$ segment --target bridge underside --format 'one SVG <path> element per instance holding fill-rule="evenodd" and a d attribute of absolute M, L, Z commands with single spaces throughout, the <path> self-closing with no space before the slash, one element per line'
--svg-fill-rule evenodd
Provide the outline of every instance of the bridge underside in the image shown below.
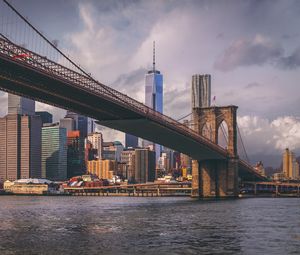
<path fill-rule="evenodd" d="M 142 138 L 162 145 L 188 155 L 197 161 L 214 159 L 223 160 L 227 158 L 204 143 L 196 140 L 190 135 L 181 133 L 169 126 L 164 126 L 161 122 L 157 122 L 142 115 L 136 112 L 129 107 L 124 107 L 124 105 L 113 102 L 110 99 L 95 93 L 66 80 L 55 76 L 47 71 L 39 70 L 21 62 L 17 63 L 11 59 L 0 57 L 0 89 L 10 93 L 16 94 L 62 108 L 71 110 L 98 120 L 99 124 L 137 136 Z M 242 166 L 240 172 L 244 176 L 249 176 L 248 180 L 253 180 L 251 169 Z"/>
<path fill-rule="evenodd" d="M 250 168 L 244 165 L 240 162 L 238 165 L 238 172 L 239 178 L 243 181 L 258 181 L 267 180 L 267 178 L 263 176 L 262 176 L 256 172 L 253 168 Z"/>
<path fill-rule="evenodd" d="M 0 88 L 5 91 L 27 97 L 52 105 L 62 108 L 74 111 L 98 120 L 99 124 L 149 140 L 188 155 L 198 160 L 207 159 L 221 159 L 225 157 L 203 144 L 170 128 L 166 127 L 135 112 L 131 109 L 117 104 L 103 97 L 92 93 L 65 80 L 55 78 L 51 75 L 26 66 L 20 65 L 8 59 L 0 59 Z"/>
<path fill-rule="evenodd" d="M 166 128 L 162 126 L 147 119 L 138 119 L 134 120 L 116 120 L 98 121 L 98 123 L 104 126 L 119 130 L 145 139 L 165 146 L 188 155 L 193 158 L 198 160 L 207 159 L 218 159 L 225 158 L 219 156 L 208 148 L 192 139 L 189 138 L 172 130 Z"/>

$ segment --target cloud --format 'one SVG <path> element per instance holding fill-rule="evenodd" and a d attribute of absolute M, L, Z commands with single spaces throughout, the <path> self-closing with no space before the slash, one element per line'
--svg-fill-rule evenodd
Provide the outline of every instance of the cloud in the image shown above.
<path fill-rule="evenodd" d="M 267 154 L 271 155 L 275 154 L 280 155 L 285 148 L 289 148 L 292 150 L 300 151 L 300 118 L 289 116 L 279 117 L 271 121 L 267 119 L 256 116 L 249 116 L 245 115 L 247 116 L 238 117 L 238 124 L 241 131 L 243 135 L 243 139 L 247 150 L 249 154 L 257 154 L 261 153 L 262 155 Z"/>
<path fill-rule="evenodd" d="M 215 68 L 224 72 L 233 70 L 240 66 L 244 66 L 261 65 L 272 62 L 277 59 L 283 55 L 283 48 L 277 44 L 273 43 L 270 39 L 258 34 L 252 40 L 246 39 L 240 39 L 233 42 L 214 63 Z"/>
<path fill-rule="evenodd" d="M 257 87 L 261 87 L 262 85 L 256 82 L 253 82 L 248 84 L 244 87 L 247 89 L 256 88 Z"/>
<path fill-rule="evenodd" d="M 144 102 L 144 93 L 145 75 L 148 71 L 144 68 L 139 68 L 129 72 L 119 75 L 117 79 L 111 84 L 115 89 L 123 93 L 128 95 L 133 98 L 140 101 L 140 102 Z"/>
<path fill-rule="evenodd" d="M 36 111 L 46 111 L 52 114 L 53 116 L 53 120 L 54 122 L 58 121 L 63 118 L 65 117 L 66 112 L 67 111 L 60 108 L 55 107 L 51 105 L 46 104 L 39 102 L 36 101 Z"/>
<path fill-rule="evenodd" d="M 278 63 L 279 67 L 282 67 L 284 69 L 295 69 L 299 67 L 300 65 L 300 47 L 299 47 L 289 56 L 280 58 L 279 62 Z"/>

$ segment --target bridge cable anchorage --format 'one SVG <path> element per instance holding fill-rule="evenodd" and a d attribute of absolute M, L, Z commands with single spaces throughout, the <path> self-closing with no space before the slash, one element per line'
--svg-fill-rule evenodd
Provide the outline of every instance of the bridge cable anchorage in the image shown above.
<path fill-rule="evenodd" d="M 237 123 L 237 128 L 239 137 L 241 141 L 242 147 L 244 151 L 246 158 L 247 162 L 250 163 L 250 161 L 248 157 L 247 152 L 245 148 L 245 147 L 241 134 L 238 124 Z"/>

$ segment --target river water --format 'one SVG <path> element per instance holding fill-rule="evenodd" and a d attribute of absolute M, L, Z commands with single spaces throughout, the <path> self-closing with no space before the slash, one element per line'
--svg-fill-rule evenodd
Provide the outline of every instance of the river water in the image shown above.
<path fill-rule="evenodd" d="M 196 201 L 189 198 L 183 198 L 99 197 L 64 197 L 0 196 L 0 254 L 145 254 L 289 254 L 300 254 L 300 199 L 294 198 L 257 198 L 222 201 Z"/>

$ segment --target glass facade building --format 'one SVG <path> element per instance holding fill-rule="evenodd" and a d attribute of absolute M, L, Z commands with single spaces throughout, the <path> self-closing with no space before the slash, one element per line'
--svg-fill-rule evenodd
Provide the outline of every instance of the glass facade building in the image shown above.
<path fill-rule="evenodd" d="M 42 121 L 42 124 L 51 123 L 53 122 L 53 115 L 46 111 L 39 111 L 35 113 L 35 115 L 40 116 Z"/>
<path fill-rule="evenodd" d="M 51 125 L 42 127 L 42 175 L 43 177 L 51 180 L 58 181 L 66 180 L 67 176 L 67 132 L 65 128 L 63 128 L 56 124 Z"/>
<path fill-rule="evenodd" d="M 130 148 L 134 148 L 138 147 L 138 137 L 134 136 L 135 135 L 127 134 L 126 132 L 125 137 L 125 147 L 127 148 L 132 147 Z"/>
<path fill-rule="evenodd" d="M 149 107 L 161 113 L 163 113 L 163 76 L 159 71 L 155 70 L 151 70 L 146 74 L 145 81 L 145 104 Z"/>
<path fill-rule="evenodd" d="M 148 72 L 145 77 L 145 105 L 149 107 L 158 112 L 163 113 L 163 76 L 159 71 L 155 69 L 155 41 L 153 44 L 153 69 L 149 71 Z M 152 142 L 144 141 L 143 144 L 144 147 L 148 147 L 152 145 L 153 145 L 156 155 L 156 163 L 160 155 L 162 150 L 162 146 L 157 144 L 153 144 Z"/>

